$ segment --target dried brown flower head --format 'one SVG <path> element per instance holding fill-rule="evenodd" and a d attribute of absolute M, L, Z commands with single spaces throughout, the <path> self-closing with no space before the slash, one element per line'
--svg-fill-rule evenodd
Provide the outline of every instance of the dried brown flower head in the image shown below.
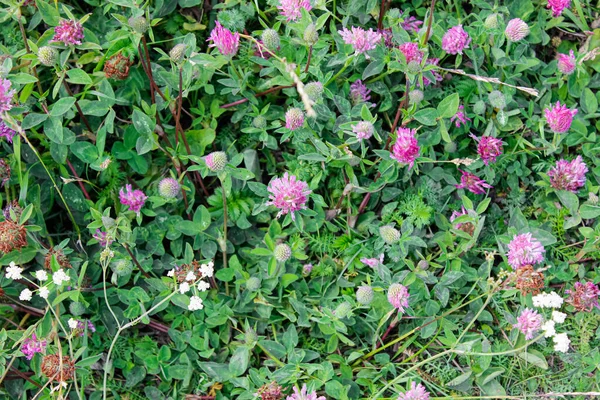
<path fill-rule="evenodd" d="M 8 253 L 16 249 L 20 249 L 26 246 L 27 244 L 26 230 L 24 226 L 18 224 L 10 220 L 7 220 L 0 222 L 0 252 Z"/>
<path fill-rule="evenodd" d="M 526 265 L 515 270 L 516 284 L 516 288 L 521 291 L 521 294 L 524 295 L 531 293 L 532 295 L 536 295 L 540 293 L 540 290 L 544 288 L 544 274 L 540 271 L 535 271 L 532 265 Z"/>
<path fill-rule="evenodd" d="M 260 400 L 280 400 L 282 397 L 282 387 L 275 382 L 271 382 L 264 385 L 259 388 L 256 395 L 260 396 Z"/>
<path fill-rule="evenodd" d="M 194 259 L 191 263 L 187 264 L 183 264 L 174 268 L 174 273 L 176 278 L 179 283 L 186 281 L 186 278 L 189 272 L 193 273 L 197 276 L 201 276 L 200 267 L 200 263 Z"/>
<path fill-rule="evenodd" d="M 51 354 L 43 357 L 41 367 L 42 373 L 51 380 L 56 380 L 60 382 L 64 382 L 73 378 L 75 367 L 75 363 L 71 360 L 69 356 L 62 356 L 62 362 L 58 354 Z"/>
<path fill-rule="evenodd" d="M 58 264 L 63 268 L 73 268 L 69 260 L 64 253 L 62 249 L 51 248 L 47 253 L 44 260 L 44 267 L 48 270 L 52 270 L 51 262 L 53 254 Z"/>
<path fill-rule="evenodd" d="M 129 74 L 129 70 L 132 63 L 130 59 L 124 56 L 120 53 L 114 55 L 108 60 L 104 63 L 104 72 L 107 78 L 117 79 L 118 80 L 123 80 L 127 78 Z"/>

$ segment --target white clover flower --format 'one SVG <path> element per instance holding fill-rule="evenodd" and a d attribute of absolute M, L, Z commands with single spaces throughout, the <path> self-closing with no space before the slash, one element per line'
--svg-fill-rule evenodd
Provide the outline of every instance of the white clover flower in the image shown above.
<path fill-rule="evenodd" d="M 552 312 L 552 320 L 557 323 L 563 323 L 565 320 L 567 315 L 564 313 L 555 310 L 553 311 Z"/>
<path fill-rule="evenodd" d="M 185 280 L 188 281 L 192 282 L 196 280 L 196 276 L 195 275 L 191 270 L 186 276 Z"/>
<path fill-rule="evenodd" d="M 200 268 L 200 272 L 202 273 L 203 277 L 212 277 L 214 273 L 214 264 L 212 261 L 207 264 L 202 264 Z"/>
<path fill-rule="evenodd" d="M 22 301 L 29 301 L 32 299 L 32 295 L 33 295 L 32 291 L 28 289 L 24 289 L 20 294 L 19 299 Z"/>
<path fill-rule="evenodd" d="M 60 286 L 65 282 L 69 281 L 70 277 L 66 274 L 62 268 L 60 269 L 54 273 L 52 278 L 54 283 L 58 286 Z"/>
<path fill-rule="evenodd" d="M 537 295 L 532 298 L 534 306 L 542 308 L 560 308 L 564 301 L 562 297 L 554 291 L 550 293 L 541 293 Z"/>
<path fill-rule="evenodd" d="M 541 328 L 544 332 L 544 337 L 548 338 L 553 336 L 556 334 L 555 327 L 555 321 L 551 320 L 547 320 L 541 327 Z"/>
<path fill-rule="evenodd" d="M 15 280 L 22 279 L 22 275 L 21 274 L 23 270 L 24 269 L 19 267 L 13 262 L 11 262 L 9 266 L 6 270 L 6 277 L 9 279 Z"/>
<path fill-rule="evenodd" d="M 72 329 L 76 329 L 78 326 L 78 321 L 72 318 L 71 317 L 68 321 L 68 326 Z"/>
<path fill-rule="evenodd" d="M 49 289 L 46 287 L 41 287 L 39 290 L 38 295 L 44 299 L 47 299 L 49 294 Z"/>
<path fill-rule="evenodd" d="M 190 285 L 186 282 L 182 282 L 179 287 L 179 291 L 181 294 L 185 294 L 186 293 L 190 290 Z"/>
<path fill-rule="evenodd" d="M 170 277 L 174 277 L 175 275 L 175 271 L 176 270 L 172 269 L 168 271 L 167 276 Z"/>
<path fill-rule="evenodd" d="M 209 288 L 210 290 L 210 284 L 204 281 L 200 281 L 198 284 L 198 290 L 202 291 L 203 292 L 208 290 Z"/>
<path fill-rule="evenodd" d="M 561 334 L 556 334 L 553 338 L 554 344 L 555 342 L 554 350 L 560 352 L 567 353 L 569 348 L 570 340 L 567 335 L 566 333 L 559 333 Z"/>
<path fill-rule="evenodd" d="M 35 275 L 36 279 L 42 282 L 48 280 L 48 275 L 46 271 L 42 270 L 39 270 L 35 272 Z"/>
<path fill-rule="evenodd" d="M 189 310 L 192 311 L 200 310 L 204 308 L 203 303 L 201 298 L 197 296 L 192 296 L 190 299 L 190 303 L 188 307 Z"/>

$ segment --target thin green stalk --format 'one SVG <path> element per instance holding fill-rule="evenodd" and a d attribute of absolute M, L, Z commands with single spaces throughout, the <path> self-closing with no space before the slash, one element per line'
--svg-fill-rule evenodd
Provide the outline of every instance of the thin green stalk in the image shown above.
<path fill-rule="evenodd" d="M 591 29 L 590 28 L 585 18 L 585 15 L 581 6 L 581 4 L 580 0 L 574 0 L 574 4 L 577 11 L 577 13 L 582 24 L 585 29 L 589 31 Z"/>
<path fill-rule="evenodd" d="M 325 85 L 326 88 L 330 83 L 331 83 L 334 81 L 347 69 L 351 62 L 354 58 L 354 56 L 349 57 L 344 65 L 337 74 L 332 77 Z"/>
<path fill-rule="evenodd" d="M 228 268 L 227 249 L 227 229 L 228 219 L 227 202 L 225 188 L 222 183 L 221 187 L 223 206 L 223 217 L 224 221 L 223 222 L 223 242 L 221 246 L 222 253 L 223 257 L 223 268 Z M 228 282 L 225 282 L 226 295 L 229 295 L 229 287 Z"/>
<path fill-rule="evenodd" d="M 270 358 L 280 367 L 284 367 L 286 365 L 281 361 L 279 360 L 271 353 L 258 342 L 255 344 Z"/>

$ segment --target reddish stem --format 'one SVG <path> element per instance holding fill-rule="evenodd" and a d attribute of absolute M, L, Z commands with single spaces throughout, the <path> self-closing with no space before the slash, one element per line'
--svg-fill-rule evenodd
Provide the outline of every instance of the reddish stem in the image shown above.
<path fill-rule="evenodd" d="M 67 158 L 67 164 L 70 169 L 72 173 L 75 177 L 79 185 L 79 186 L 87 200 L 91 200 L 90 196 L 84 186 L 74 167 L 71 162 Z"/>
<path fill-rule="evenodd" d="M 89 123 L 87 119 L 83 113 L 81 109 L 77 99 L 75 99 L 75 105 L 82 120 L 86 126 L 87 128 L 91 133 L 94 132 Z M 72 92 L 66 80 L 63 80 L 64 87 L 65 87 L 69 95 L 69 96 L 74 97 Z"/>
<path fill-rule="evenodd" d="M 255 95 L 254 97 L 260 97 L 279 90 L 295 87 L 295 85 L 288 85 L 286 86 L 277 86 L 256 94 Z M 220 108 L 224 108 L 225 109 L 229 108 L 245 103 L 249 101 L 249 99 L 245 98 L 234 102 L 220 106 Z"/>
<path fill-rule="evenodd" d="M 313 47 L 311 46 L 310 45 L 309 50 L 308 58 L 304 71 L 304 73 L 307 73 L 309 68 L 312 56 Z"/>

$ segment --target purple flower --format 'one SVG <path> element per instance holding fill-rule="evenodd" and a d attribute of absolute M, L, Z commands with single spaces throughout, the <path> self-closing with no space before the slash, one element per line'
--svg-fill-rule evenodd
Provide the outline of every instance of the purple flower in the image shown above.
<path fill-rule="evenodd" d="M 280 5 L 276 7 L 279 9 L 282 16 L 286 17 L 288 22 L 290 21 L 294 21 L 301 17 L 301 9 L 303 8 L 309 11 L 313 8 L 312 7 L 309 0 L 280 0 Z"/>
<path fill-rule="evenodd" d="M 99 229 L 97 229 L 95 234 L 92 237 L 98 241 L 101 247 L 103 247 L 110 246 L 113 242 L 114 241 L 107 236 L 107 232 L 104 232 Z"/>
<path fill-rule="evenodd" d="M 285 127 L 293 131 L 302 127 L 304 123 L 304 112 L 299 108 L 294 107 L 288 110 L 285 115 L 286 123 Z"/>
<path fill-rule="evenodd" d="M 350 85 L 350 97 L 353 105 L 355 106 L 359 104 L 364 103 L 370 100 L 370 95 L 371 90 L 367 89 L 367 88 L 360 79 Z"/>
<path fill-rule="evenodd" d="M 273 205 L 280 210 L 277 217 L 291 213 L 293 221 L 295 218 L 294 212 L 306 208 L 306 202 L 311 191 L 308 187 L 307 183 L 299 180 L 294 175 L 290 175 L 286 172 L 283 177 L 274 179 L 268 184 L 268 190 L 270 193 L 269 200 L 265 205 Z"/>
<path fill-rule="evenodd" d="M 82 321 L 78 321 L 77 324 L 77 329 L 81 331 L 82 332 L 78 335 L 80 336 L 84 336 L 85 327 L 85 323 Z M 89 331 L 92 333 L 96 332 L 96 330 L 94 324 L 90 321 L 88 319 L 87 324 L 88 331 Z"/>
<path fill-rule="evenodd" d="M 394 283 L 389 287 L 387 296 L 389 303 L 401 313 L 405 313 L 405 307 L 408 307 L 409 303 L 408 302 L 410 295 L 407 288 L 403 284 Z"/>
<path fill-rule="evenodd" d="M 490 136 L 483 136 L 480 138 L 472 134 L 469 135 L 478 143 L 477 152 L 484 164 L 489 165 L 490 162 L 495 163 L 498 156 L 502 154 L 502 150 L 503 144 L 501 140 Z"/>
<path fill-rule="evenodd" d="M 356 136 L 360 141 L 365 140 L 371 138 L 374 132 L 374 128 L 372 123 L 368 121 L 361 121 L 354 125 L 352 126 L 352 130 L 356 135 Z"/>
<path fill-rule="evenodd" d="M 233 33 L 229 30 L 225 28 L 217 21 L 215 27 L 212 31 L 207 41 L 211 41 L 214 42 L 208 46 L 211 47 L 217 47 L 221 54 L 228 56 L 234 56 L 238 51 L 239 45 L 239 41 L 240 37 L 238 32 Z"/>
<path fill-rule="evenodd" d="M 568 132 L 571 126 L 574 117 L 578 112 L 577 108 L 572 110 L 566 107 L 566 105 L 561 105 L 559 100 L 552 108 L 546 108 L 544 111 L 547 122 L 551 130 L 555 133 L 564 133 Z"/>
<path fill-rule="evenodd" d="M 372 268 L 374 268 L 380 264 L 382 264 L 384 259 L 384 254 L 380 254 L 379 257 L 380 258 L 362 258 L 360 261 L 364 264 Z"/>
<path fill-rule="evenodd" d="M 463 49 L 467 48 L 472 39 L 469 36 L 464 30 L 461 25 L 457 25 L 457 26 L 450 28 L 444 35 L 442 39 L 442 49 L 449 54 L 462 54 Z"/>
<path fill-rule="evenodd" d="M 417 33 L 419 29 L 419 28 L 423 23 L 424 22 L 418 20 L 414 17 L 413 16 L 409 16 L 404 18 L 404 20 L 401 24 L 402 27 L 405 31 L 410 32 Z M 404 11 L 400 11 L 400 16 L 404 15 Z"/>
<path fill-rule="evenodd" d="M 399 46 L 400 51 L 404 54 L 407 64 L 413 61 L 419 63 L 422 61 L 423 56 L 423 52 L 419 50 L 419 44 L 411 42 L 407 42 Z"/>
<path fill-rule="evenodd" d="M 31 360 L 35 353 L 41 353 L 45 351 L 47 344 L 47 340 L 37 340 L 36 334 L 34 332 L 31 337 L 24 340 L 21 348 L 21 352 L 25 355 L 27 360 Z"/>
<path fill-rule="evenodd" d="M 536 332 L 538 332 L 541 327 L 543 320 L 541 315 L 537 312 L 531 309 L 526 308 L 517 319 L 517 324 L 513 325 L 513 327 L 518 329 L 525 335 L 525 339 L 529 340 L 533 338 Z"/>
<path fill-rule="evenodd" d="M 508 245 L 508 250 L 507 254 L 508 262 L 515 270 L 527 265 L 533 265 L 542 262 L 544 258 L 545 249 L 539 241 L 533 237 L 531 233 L 525 233 L 523 234 L 515 235 Z"/>
<path fill-rule="evenodd" d="M 313 264 L 309 263 L 308 264 L 304 264 L 303 267 L 302 271 L 303 275 L 307 276 L 310 275 L 313 269 Z"/>
<path fill-rule="evenodd" d="M 15 137 L 16 132 L 8 127 L 4 122 L 0 121 L 0 137 L 4 137 L 7 141 L 7 142 L 12 143 L 13 139 L 14 135 Z"/>
<path fill-rule="evenodd" d="M 119 192 L 121 204 L 129 206 L 129 210 L 139 213 L 145 202 L 147 197 L 140 189 L 132 190 L 132 185 L 128 184 L 124 187 L 126 188 L 121 188 L 120 192 Z"/>
<path fill-rule="evenodd" d="M 586 282 L 575 282 L 573 290 L 566 290 L 566 294 L 571 295 L 567 300 L 567 302 L 575 307 L 579 311 L 592 311 L 593 307 L 600 308 L 598 298 L 600 295 L 600 290 L 591 280 Z"/>
<path fill-rule="evenodd" d="M 294 393 L 286 398 L 286 400 L 328 400 L 323 396 L 318 396 L 316 391 L 311 392 L 307 394 L 307 388 L 306 384 L 303 384 L 302 389 L 299 391 L 297 387 L 293 388 Z"/>
<path fill-rule="evenodd" d="M 465 171 L 459 170 L 462 174 L 461 179 L 461 184 L 455 185 L 457 189 L 462 189 L 460 188 L 466 189 L 470 191 L 475 194 L 485 194 L 485 189 L 494 187 L 490 185 L 484 180 L 471 173 Z"/>
<path fill-rule="evenodd" d="M 426 88 L 428 86 L 432 83 L 434 83 L 443 79 L 441 75 L 438 71 L 434 69 L 429 71 L 433 74 L 434 78 L 433 82 L 428 79 L 424 74 L 423 77 L 423 83 Z M 431 58 L 426 60 L 425 65 L 433 65 L 437 66 L 439 62 L 439 58 Z"/>
<path fill-rule="evenodd" d="M 411 389 L 405 392 L 400 394 L 397 400 L 429 400 L 429 394 L 426 389 L 422 384 L 415 384 L 415 382 L 411 382 Z"/>
<path fill-rule="evenodd" d="M 412 168 L 416 159 L 419 155 L 420 147 L 416 138 L 416 130 L 407 128 L 397 128 L 397 138 L 392 148 L 392 152 L 391 157 L 401 163 L 409 165 L 409 169 Z"/>
<path fill-rule="evenodd" d="M 389 28 L 386 28 L 382 29 L 378 29 L 377 33 L 380 33 L 384 41 L 384 45 L 389 48 L 390 48 L 394 47 L 393 34 L 391 29 Z"/>
<path fill-rule="evenodd" d="M 461 126 L 461 124 L 465 125 L 467 121 L 471 121 L 471 119 L 467 117 L 464 111 L 464 106 L 460 105 L 457 112 L 456 113 L 452 118 L 451 116 L 451 122 L 455 122 L 455 125 L 457 128 Z"/>
<path fill-rule="evenodd" d="M 576 59 L 573 50 L 570 50 L 569 54 L 558 54 L 558 60 L 557 67 L 560 72 L 566 75 L 570 75 L 575 71 L 576 67 Z"/>
<path fill-rule="evenodd" d="M 62 42 L 66 45 L 81 45 L 82 42 L 80 41 L 84 39 L 83 27 L 77 20 L 62 20 L 56 28 L 55 26 L 55 34 L 51 42 Z"/>
<path fill-rule="evenodd" d="M 338 32 L 342 37 L 345 43 L 353 46 L 356 54 L 360 54 L 376 48 L 377 44 L 381 41 L 382 37 L 381 34 L 370 29 L 367 31 L 361 28 L 356 27 L 352 27 L 350 31 L 346 28 Z"/>
<path fill-rule="evenodd" d="M 548 8 L 552 10 L 553 17 L 557 17 L 561 15 L 564 10 L 565 9 L 570 7 L 571 0 L 548 0 L 547 8 Z"/>
<path fill-rule="evenodd" d="M 509 21 L 505 30 L 505 35 L 509 41 L 517 42 L 525 38 L 529 34 L 530 30 L 528 26 L 524 21 L 519 18 L 516 18 Z"/>
<path fill-rule="evenodd" d="M 468 215 L 468 211 L 462 206 L 460 211 L 457 210 L 452 213 L 450 218 L 450 222 L 452 222 L 456 219 L 464 215 Z M 457 229 L 461 229 L 461 227 L 465 224 L 457 223 L 459 224 L 454 224 L 454 228 Z"/>
<path fill-rule="evenodd" d="M 552 187 L 558 190 L 567 190 L 576 193 L 580 187 L 584 187 L 586 180 L 585 174 L 589 171 L 581 156 L 578 156 L 570 162 L 563 159 L 556 162 L 556 164 L 548 173 Z"/>
<path fill-rule="evenodd" d="M 16 91 L 11 89 L 11 82 L 6 79 L 0 79 L 0 113 L 8 111 L 12 109 L 12 99 Z"/>

